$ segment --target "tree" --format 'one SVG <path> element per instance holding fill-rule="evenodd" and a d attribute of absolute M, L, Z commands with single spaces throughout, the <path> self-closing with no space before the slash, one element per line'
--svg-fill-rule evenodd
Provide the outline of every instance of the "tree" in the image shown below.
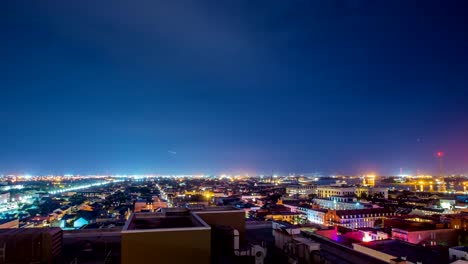
<path fill-rule="evenodd" d="M 382 219 L 378 218 L 380 219 L 375 220 L 374 224 L 374 228 L 383 228 L 384 226 L 383 219 Z"/>
<path fill-rule="evenodd" d="M 50 200 L 46 200 L 46 201 L 38 206 L 39 210 L 39 213 L 42 215 L 47 215 L 52 212 L 56 209 L 60 207 L 60 204 L 57 202 Z"/>
<path fill-rule="evenodd" d="M 368 196 L 366 192 L 362 192 L 360 196 L 361 199 L 367 200 Z"/>
<path fill-rule="evenodd" d="M 72 206 L 77 205 L 79 205 L 86 201 L 86 197 L 85 197 L 82 195 L 75 194 L 69 198 L 69 200 Z"/>
<path fill-rule="evenodd" d="M 37 208 L 30 208 L 26 210 L 31 216 L 37 216 L 35 215 L 39 214 L 39 209 Z"/>
<path fill-rule="evenodd" d="M 110 206 L 114 204 L 119 205 L 126 202 L 129 198 L 126 194 L 120 191 L 117 191 L 117 192 L 110 196 L 106 197 L 104 204 L 109 207 Z"/>

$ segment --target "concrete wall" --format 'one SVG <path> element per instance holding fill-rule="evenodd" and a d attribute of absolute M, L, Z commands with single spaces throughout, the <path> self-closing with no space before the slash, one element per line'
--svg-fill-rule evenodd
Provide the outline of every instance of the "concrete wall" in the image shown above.
<path fill-rule="evenodd" d="M 195 212 L 195 214 L 201 218 L 205 222 L 209 225 L 221 225 L 230 226 L 235 229 L 239 230 L 239 241 L 241 245 L 245 242 L 246 237 L 245 220 L 245 215 L 244 211 L 240 210 L 239 211 L 213 211 L 212 212 L 208 211 Z"/>
<path fill-rule="evenodd" d="M 284 233 L 284 232 L 276 230 L 273 230 L 273 235 L 275 239 L 275 246 L 280 249 L 282 250 L 285 248 L 286 244 L 292 240 L 292 236 Z"/>
<path fill-rule="evenodd" d="M 468 259 L 468 253 L 466 251 L 455 249 L 457 248 L 450 248 L 449 251 L 449 257 L 450 261 L 458 260 L 463 259 L 465 260 Z"/>
<path fill-rule="evenodd" d="M 14 219 L 14 220 L 1 224 L 0 223 L 0 227 L 1 229 L 8 228 L 19 228 L 19 221 L 18 219 Z"/>
<path fill-rule="evenodd" d="M 131 231 L 122 233 L 122 243 L 121 264 L 156 263 L 167 263 L 176 264 L 191 263 L 210 264 L 210 239 L 211 234 L 209 229 L 201 230 L 178 230 L 172 229 L 170 230 L 158 230 L 153 232 L 145 230 L 146 232 Z"/>
<path fill-rule="evenodd" d="M 456 246 L 458 245 L 458 235 L 456 230 L 452 229 L 441 229 L 429 230 L 413 231 L 409 232 L 404 230 L 398 229 L 392 229 L 392 238 L 403 240 L 413 244 L 418 244 L 422 242 L 429 241 L 436 241 L 437 245 Z"/>
<path fill-rule="evenodd" d="M 358 244 L 354 244 L 353 242 L 353 249 L 357 251 L 368 255 L 373 257 L 390 263 L 390 261 L 391 259 L 395 259 L 396 257 L 379 251 L 372 249 Z"/>

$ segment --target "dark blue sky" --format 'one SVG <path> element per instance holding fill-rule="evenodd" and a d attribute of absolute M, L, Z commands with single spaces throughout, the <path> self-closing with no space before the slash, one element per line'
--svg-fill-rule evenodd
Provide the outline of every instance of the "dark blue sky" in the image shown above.
<path fill-rule="evenodd" d="M 468 174 L 468 23 L 464 1 L 373 1 L 369 0 L 325 1 L 250 1 L 118 1 L 114 0 L 50 1 L 16 1 L 1 1 L 0 82 L 0 172 L 57 173 L 148 173 L 288 172 L 361 173 L 372 170 L 382 174 L 396 174 L 401 166 L 408 173 L 418 169 L 424 172 L 436 172 L 435 151 L 446 151 L 445 161 L 448 172 Z"/>

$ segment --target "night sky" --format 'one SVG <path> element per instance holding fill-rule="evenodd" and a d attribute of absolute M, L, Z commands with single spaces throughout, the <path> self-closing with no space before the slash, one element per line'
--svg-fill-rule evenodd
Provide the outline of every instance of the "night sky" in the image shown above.
<path fill-rule="evenodd" d="M 444 151 L 446 172 L 468 174 L 468 25 L 466 1 L 375 1 L 371 0 L 325 1 L 254 1 L 250 0 L 228 1 L 119 1 L 115 0 L 45 1 L 10 0 L 0 2 L 0 174 L 17 172 L 34 174 L 63 173 L 293 173 L 352 174 L 372 171 L 381 174 L 397 174 L 402 167 L 405 172 L 437 172 L 436 151 Z"/>

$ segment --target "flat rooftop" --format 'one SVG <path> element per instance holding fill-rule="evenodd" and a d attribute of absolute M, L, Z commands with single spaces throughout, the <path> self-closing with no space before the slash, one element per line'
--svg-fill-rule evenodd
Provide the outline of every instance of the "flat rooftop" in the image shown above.
<path fill-rule="evenodd" d="M 154 231 L 165 229 L 179 229 L 202 228 L 211 228 L 208 224 L 200 218 L 197 214 L 201 214 L 223 212 L 237 212 L 243 214 L 245 212 L 234 207 L 207 207 L 200 210 L 189 210 L 185 208 L 163 208 L 162 212 L 154 213 L 134 213 L 127 221 L 122 230 L 123 232 L 128 231 L 155 230 Z"/>
<path fill-rule="evenodd" d="M 171 228 L 180 228 L 197 227 L 202 225 L 196 221 L 193 217 L 187 216 L 189 217 L 179 217 L 173 216 L 171 217 L 165 217 L 145 219 L 135 219 L 129 227 L 129 229 L 137 230 L 148 229 Z"/>
<path fill-rule="evenodd" d="M 206 224 L 192 215 L 178 216 L 155 215 L 155 214 L 150 215 L 138 214 L 134 214 L 124 229 L 125 230 L 140 230 L 163 229 L 186 228 L 201 227 L 205 227 Z"/>
<path fill-rule="evenodd" d="M 459 246 L 451 248 L 453 249 L 466 252 L 468 253 L 468 246 Z"/>
<path fill-rule="evenodd" d="M 415 263 L 418 261 L 420 261 L 425 264 L 435 264 L 446 263 L 448 259 L 448 254 L 426 247 L 411 244 L 403 241 L 397 240 L 379 240 L 377 241 L 359 243 L 359 245 L 366 247 L 397 257 L 406 256 L 408 261 Z"/>
<path fill-rule="evenodd" d="M 233 206 L 215 206 L 211 207 L 207 206 L 199 209 L 192 209 L 190 210 L 198 213 L 209 212 L 217 212 L 234 211 L 242 211 L 237 208 Z"/>

